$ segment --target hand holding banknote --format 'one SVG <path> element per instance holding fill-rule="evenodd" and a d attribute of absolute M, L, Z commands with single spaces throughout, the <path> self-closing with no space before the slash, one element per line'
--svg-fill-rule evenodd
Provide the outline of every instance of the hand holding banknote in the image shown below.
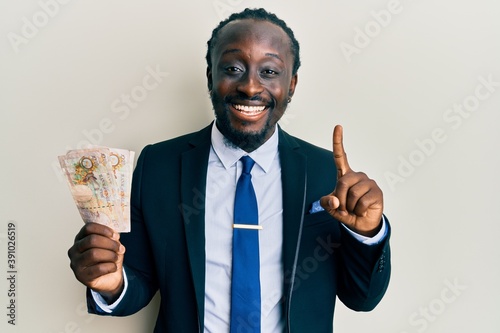
<path fill-rule="evenodd" d="M 86 223 L 81 229 L 75 238 L 74 244 L 68 251 L 68 255 L 71 261 L 70 265 L 76 277 L 82 284 L 95 291 L 100 293 L 109 304 L 113 303 L 119 296 L 123 288 L 123 272 L 122 267 L 125 248 L 119 241 L 119 234 L 108 227 L 97 223 Z"/>

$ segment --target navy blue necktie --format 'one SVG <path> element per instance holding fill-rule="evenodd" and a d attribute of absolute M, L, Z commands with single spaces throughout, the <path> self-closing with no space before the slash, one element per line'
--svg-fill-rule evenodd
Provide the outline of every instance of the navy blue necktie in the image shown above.
<path fill-rule="evenodd" d="M 258 224 L 258 208 L 255 193 L 252 185 L 250 172 L 255 162 L 249 156 L 243 156 L 241 160 L 243 164 L 243 171 L 237 183 L 234 207 L 232 270 L 231 299 L 231 310 L 230 333 L 260 333 L 261 321 L 260 267 L 259 258 L 259 238 L 258 231 L 261 227 Z"/>

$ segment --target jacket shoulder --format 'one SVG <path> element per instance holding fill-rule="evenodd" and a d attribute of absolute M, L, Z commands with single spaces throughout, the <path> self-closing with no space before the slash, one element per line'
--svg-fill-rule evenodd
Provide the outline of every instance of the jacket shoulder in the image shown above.
<path fill-rule="evenodd" d="M 163 153 L 167 152 L 171 154 L 180 153 L 198 145 L 210 145 L 211 125 L 210 125 L 198 131 L 186 134 L 173 138 L 152 144 L 147 146 L 148 150 L 148 154 L 151 153 L 155 154 L 158 153 Z"/>
<path fill-rule="evenodd" d="M 297 137 L 291 135 L 284 131 L 280 129 L 280 145 L 289 147 L 292 149 L 297 150 L 301 153 L 307 156 L 308 160 L 311 162 L 329 161 L 333 162 L 332 151 L 318 146 Z"/>
<path fill-rule="evenodd" d="M 145 146 L 142 150 L 137 160 L 137 164 L 135 169 L 134 178 L 145 172 L 150 175 L 156 175 L 159 173 L 171 172 L 178 173 L 180 169 L 183 154 L 190 152 L 197 154 L 197 156 L 208 156 L 210 149 L 211 126 L 207 126 L 202 130 Z"/>

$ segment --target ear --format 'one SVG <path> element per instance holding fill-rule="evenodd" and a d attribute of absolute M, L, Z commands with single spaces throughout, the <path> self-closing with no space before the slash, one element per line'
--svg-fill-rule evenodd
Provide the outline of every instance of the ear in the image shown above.
<path fill-rule="evenodd" d="M 207 86 L 209 91 L 212 91 L 213 88 L 212 73 L 211 69 L 208 67 L 207 66 L 206 72 L 207 82 Z"/>
<path fill-rule="evenodd" d="M 294 74 L 291 79 L 290 84 L 288 95 L 288 97 L 292 97 L 295 91 L 296 86 L 298 82 L 298 74 Z"/>

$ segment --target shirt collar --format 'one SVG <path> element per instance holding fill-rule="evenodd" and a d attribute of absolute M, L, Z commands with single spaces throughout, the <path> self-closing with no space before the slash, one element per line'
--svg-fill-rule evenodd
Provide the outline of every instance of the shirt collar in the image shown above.
<path fill-rule="evenodd" d="M 242 156 L 249 155 L 263 170 L 266 174 L 268 172 L 275 157 L 278 151 L 278 128 L 275 124 L 275 130 L 271 137 L 262 145 L 257 149 L 250 153 L 247 152 L 238 147 L 227 146 L 224 141 L 224 137 L 217 127 L 214 120 L 212 128 L 211 137 L 212 146 L 216 154 L 225 168 L 227 169 L 234 165 Z"/>

